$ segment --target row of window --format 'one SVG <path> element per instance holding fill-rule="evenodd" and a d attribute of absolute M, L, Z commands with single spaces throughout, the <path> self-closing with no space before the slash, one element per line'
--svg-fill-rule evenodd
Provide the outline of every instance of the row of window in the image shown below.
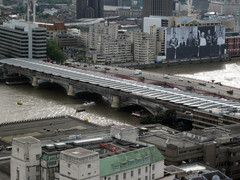
<path fill-rule="evenodd" d="M 148 176 L 145 176 L 145 178 L 143 180 L 154 180 L 155 178 L 155 173 L 154 175 L 153 173 L 151 178 L 148 178 Z M 107 180 L 120 180 L 119 175 L 117 175 L 116 174 L 115 179 L 110 177 L 107 178 Z M 123 180 L 127 179 L 127 176 L 125 172 L 123 175 Z M 138 178 L 138 180 L 142 180 L 141 178 Z M 131 177 L 133 177 L 132 174 Z"/>

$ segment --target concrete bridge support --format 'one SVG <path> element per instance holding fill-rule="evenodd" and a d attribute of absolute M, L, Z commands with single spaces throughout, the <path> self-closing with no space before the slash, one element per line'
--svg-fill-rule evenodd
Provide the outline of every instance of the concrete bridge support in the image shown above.
<path fill-rule="evenodd" d="M 120 106 L 120 97 L 118 96 L 113 96 L 112 98 L 112 102 L 111 107 L 115 108 L 119 108 Z"/>
<path fill-rule="evenodd" d="M 37 87 L 38 85 L 38 80 L 36 76 L 33 76 L 32 85 L 32 86 Z"/>
<path fill-rule="evenodd" d="M 68 86 L 68 91 L 67 95 L 70 96 L 75 96 L 74 89 L 75 88 L 71 85 Z"/>

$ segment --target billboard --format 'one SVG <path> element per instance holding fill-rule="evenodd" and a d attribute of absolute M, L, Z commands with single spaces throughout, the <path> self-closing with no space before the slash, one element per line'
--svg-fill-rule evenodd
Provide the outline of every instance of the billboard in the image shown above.
<path fill-rule="evenodd" d="M 212 56 L 213 57 L 219 56 L 224 54 L 225 42 L 225 26 L 208 26 L 200 27 L 193 26 L 189 27 L 169 27 L 165 35 L 166 51 L 166 59 L 171 59 L 194 58 L 199 58 Z"/>

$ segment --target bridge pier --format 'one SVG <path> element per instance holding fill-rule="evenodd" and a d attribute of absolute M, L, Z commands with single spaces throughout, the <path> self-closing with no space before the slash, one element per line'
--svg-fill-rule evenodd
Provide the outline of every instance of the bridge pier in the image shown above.
<path fill-rule="evenodd" d="M 115 108 L 119 108 L 120 106 L 120 97 L 118 96 L 113 96 L 112 98 L 112 102 L 111 107 Z"/>
<path fill-rule="evenodd" d="M 70 96 L 75 96 L 74 89 L 75 88 L 71 85 L 68 86 L 68 91 L 67 95 Z"/>
<path fill-rule="evenodd" d="M 32 86 L 37 87 L 38 85 L 38 80 L 36 76 L 33 76 Z"/>

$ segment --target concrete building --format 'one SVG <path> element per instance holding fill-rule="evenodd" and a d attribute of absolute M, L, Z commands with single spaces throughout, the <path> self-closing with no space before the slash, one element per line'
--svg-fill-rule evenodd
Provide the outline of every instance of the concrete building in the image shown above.
<path fill-rule="evenodd" d="M 148 64 L 155 63 L 155 51 L 156 47 L 155 38 L 153 35 L 146 33 L 138 31 L 137 30 L 134 34 L 134 62 L 139 63 L 144 63 Z"/>
<path fill-rule="evenodd" d="M 46 29 L 44 28 L 39 28 L 38 25 L 39 24 L 26 22 L 22 20 L 11 20 L 11 21 L 4 23 L 3 24 L 0 28 L 0 54 L 4 55 L 7 57 L 14 57 L 31 58 L 44 59 L 46 56 Z"/>
<path fill-rule="evenodd" d="M 149 127 L 147 132 L 142 136 L 139 140 L 144 142 L 154 144 L 163 154 L 165 158 L 165 165 L 173 165 L 177 166 L 182 164 L 186 164 L 199 162 L 223 172 L 228 176 L 234 179 L 240 179 L 240 167 L 239 160 L 240 158 L 239 153 L 240 149 L 239 128 L 239 124 L 237 125 L 231 125 L 225 126 L 221 128 L 208 128 L 201 130 L 194 130 L 186 132 L 181 132 L 165 127 L 160 127 L 158 126 L 154 128 Z"/>
<path fill-rule="evenodd" d="M 68 30 L 68 26 L 67 26 L 62 22 L 47 23 L 35 22 L 37 23 L 39 27 L 46 28 L 47 35 L 46 37 L 52 41 L 55 41 L 56 43 L 56 35 L 60 33 L 64 33 Z"/>
<path fill-rule="evenodd" d="M 105 59 L 105 64 L 118 63 L 125 62 L 129 62 L 133 61 L 132 50 L 132 41 L 127 38 L 122 38 L 122 34 L 126 33 L 126 37 L 128 33 L 128 32 L 119 33 L 119 25 L 115 23 L 100 23 L 92 25 L 89 27 L 88 40 L 88 44 L 87 42 L 88 47 L 91 51 L 91 55 L 89 52 L 89 59 L 90 59 L 95 63 L 99 62 L 103 63 L 102 60 Z M 92 51 L 95 50 L 95 52 Z"/>
<path fill-rule="evenodd" d="M 178 180 L 184 179 L 187 180 L 212 180 L 219 179 L 232 180 L 232 179 L 228 177 L 223 173 L 215 169 L 203 164 L 199 163 L 194 163 L 192 164 L 187 164 L 179 166 L 176 166 L 178 167 L 172 165 L 170 166 L 166 166 L 165 169 L 165 173 L 173 174 L 175 175 L 175 179 Z"/>
<path fill-rule="evenodd" d="M 240 3 L 240 1 L 238 0 L 211 0 L 209 6 L 208 11 L 210 12 L 214 12 L 227 15 L 239 15 Z"/>
<path fill-rule="evenodd" d="M 143 17 L 147 17 L 151 15 L 162 16 L 172 16 L 173 10 L 173 1 L 171 0 L 143 0 Z"/>
<path fill-rule="evenodd" d="M 56 41 L 58 45 L 60 48 L 73 47 L 80 47 L 81 43 L 81 41 L 80 36 L 75 36 L 71 34 L 63 33 L 65 34 L 57 34 L 56 37 Z"/>
<path fill-rule="evenodd" d="M 226 45 L 225 43 L 226 49 L 226 53 L 230 55 L 229 56 L 233 57 L 237 57 L 240 56 L 240 37 L 239 33 L 236 33 L 232 34 L 226 35 Z"/>
<path fill-rule="evenodd" d="M 134 6 L 104 6 L 104 17 L 115 16 L 119 16 L 123 18 L 141 18 L 142 16 L 142 7 Z"/>
<path fill-rule="evenodd" d="M 19 173 L 19 180 L 32 179 L 40 179 L 48 180 L 52 179 L 67 180 L 73 179 L 84 180 L 97 180 L 130 179 L 136 180 L 143 179 L 147 180 L 152 179 L 172 180 L 174 177 L 169 178 L 164 176 L 164 158 L 156 147 L 145 143 L 128 141 L 124 139 L 111 138 L 110 136 L 104 137 L 93 137 L 85 139 L 75 140 L 70 140 L 63 142 L 50 142 L 42 147 L 41 146 L 40 141 L 32 137 L 21 137 L 13 140 L 11 162 L 16 163 L 11 165 L 11 179 L 17 179 Z M 27 162 L 24 158 L 17 158 L 18 154 L 23 154 L 23 156 L 27 157 L 31 156 Z M 20 176 L 18 169 L 22 172 L 27 172 L 26 176 Z M 27 167 L 25 164 L 31 165 L 32 171 L 28 172 L 28 165 Z M 118 132 L 124 130 L 125 128 L 121 127 Z M 20 169 L 17 164 L 23 164 Z M 30 150 L 28 147 L 34 147 Z M 117 136 L 117 133 L 112 135 Z"/>
<path fill-rule="evenodd" d="M 77 20 L 78 19 L 83 18 L 99 18 L 103 17 L 103 0 L 77 0 L 76 5 Z"/>
<path fill-rule="evenodd" d="M 41 149 L 41 145 L 40 141 L 32 137 L 22 137 L 24 138 L 15 139 L 12 141 L 12 145 L 14 148 L 12 149 L 11 162 L 11 180 L 20 179 L 24 180 L 28 179 L 35 180 L 39 180 L 40 178 L 40 159 L 42 154 Z"/>
<path fill-rule="evenodd" d="M 204 19 L 199 19 L 195 17 L 189 17 L 185 16 L 181 17 L 176 17 L 158 16 L 154 16 L 144 17 L 144 19 L 143 32 L 150 33 L 150 26 L 156 25 L 156 28 L 167 27 L 183 27 L 196 26 L 200 27 L 205 26 L 211 26 L 222 25 L 226 26 L 226 29 L 233 30 L 234 28 L 234 20 L 233 16 L 224 16 L 214 15 L 210 13 L 211 14 L 206 14 L 206 18 Z"/>

